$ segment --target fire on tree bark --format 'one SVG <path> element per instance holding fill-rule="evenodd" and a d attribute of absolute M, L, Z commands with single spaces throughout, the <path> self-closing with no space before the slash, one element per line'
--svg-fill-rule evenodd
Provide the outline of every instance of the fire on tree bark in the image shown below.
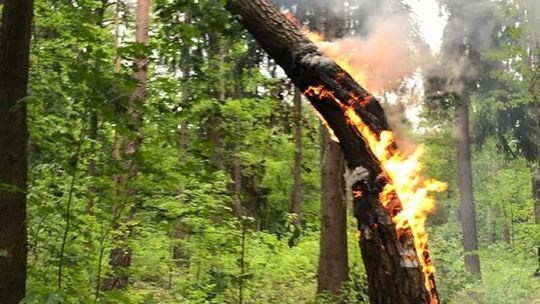
<path fill-rule="evenodd" d="M 295 84 L 307 97 L 316 109 L 324 118 L 338 139 L 348 165 L 352 172 L 351 178 L 354 197 L 354 214 L 358 221 L 358 229 L 360 233 L 359 243 L 368 277 L 370 303 L 439 303 L 432 273 L 427 276 L 427 285 L 413 248 L 411 234 L 401 231 L 399 238 L 391 218 L 401 210 L 401 204 L 395 192 L 385 194 L 391 199 L 384 208 L 379 198 L 385 186 L 392 182 L 379 161 L 370 148 L 365 133 L 358 129 L 353 120 L 357 117 L 368 128 L 367 132 L 379 138 L 382 132 L 390 129 L 382 108 L 376 99 L 358 84 L 342 69 L 333 61 L 323 55 L 311 41 L 267 0 L 228 0 L 225 6 L 253 36 L 273 59 L 280 65 Z M 430 262 L 427 250 L 423 252 L 422 260 Z M 395 153 L 394 143 L 389 149 L 388 153 Z"/>

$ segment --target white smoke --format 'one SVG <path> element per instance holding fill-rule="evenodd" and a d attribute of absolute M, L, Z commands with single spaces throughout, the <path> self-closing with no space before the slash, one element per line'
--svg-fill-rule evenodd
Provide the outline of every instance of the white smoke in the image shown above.
<path fill-rule="evenodd" d="M 365 37 L 351 36 L 328 42 L 322 42 L 318 43 L 319 48 L 330 57 L 338 60 L 338 63 L 344 62 L 349 66 L 352 76 L 365 85 L 367 89 L 377 92 L 398 88 L 404 79 L 412 75 L 416 70 L 419 64 L 419 57 L 413 45 L 412 27 L 408 18 L 402 14 L 395 14 L 371 20 L 368 30 L 369 34 Z M 355 76 L 355 72 L 361 74 Z"/>

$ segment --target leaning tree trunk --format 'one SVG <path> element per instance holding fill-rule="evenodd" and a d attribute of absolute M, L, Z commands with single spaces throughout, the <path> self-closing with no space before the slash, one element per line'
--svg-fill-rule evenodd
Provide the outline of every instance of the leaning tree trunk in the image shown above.
<path fill-rule="evenodd" d="M 26 103 L 29 63 L 29 50 L 33 0 L 5 0 L 3 8 L 0 32 L 0 303 L 7 304 L 16 304 L 25 297 L 27 244 L 26 219 L 27 161 L 27 138 Z"/>
<path fill-rule="evenodd" d="M 394 192 L 390 194 L 391 199 L 386 210 L 378 199 L 385 185 L 392 183 L 378 160 L 367 146 L 367 142 L 351 119 L 352 115 L 357 115 L 375 136 L 379 137 L 382 131 L 390 130 L 383 110 L 377 100 L 360 86 L 332 60 L 324 56 L 311 41 L 267 0 L 228 0 L 225 7 L 232 13 L 238 16 L 239 21 L 254 37 L 274 60 L 280 65 L 295 84 L 307 97 L 315 108 L 324 118 L 339 140 L 348 166 L 352 172 L 351 183 L 354 196 L 354 214 L 358 221 L 358 229 L 361 233 L 359 242 L 368 277 L 369 295 L 371 303 L 398 303 L 402 304 L 423 303 L 438 303 L 433 276 L 429 275 L 430 292 L 424 286 L 424 275 L 416 257 L 406 253 L 404 249 L 411 244 L 410 234 L 402 233 L 399 239 L 392 218 L 400 209 L 401 204 Z"/>

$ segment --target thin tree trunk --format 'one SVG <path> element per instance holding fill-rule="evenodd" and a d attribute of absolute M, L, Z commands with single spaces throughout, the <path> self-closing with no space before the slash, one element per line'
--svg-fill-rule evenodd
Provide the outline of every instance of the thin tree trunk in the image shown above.
<path fill-rule="evenodd" d="M 293 246 L 297 245 L 301 230 L 302 223 L 301 219 L 302 199 L 302 140 L 302 103 L 301 92 L 294 88 L 293 106 L 294 108 L 294 143 L 295 149 L 294 154 L 293 177 L 292 206 L 291 210 L 294 215 L 295 213 L 294 226 L 295 230 L 288 245 Z"/>
<path fill-rule="evenodd" d="M 534 213 L 535 223 L 540 226 L 540 145 L 538 148 L 538 153 L 537 158 L 539 158 L 531 167 L 531 179 L 533 196 L 534 204 Z M 537 245 L 537 263 L 538 261 L 536 273 L 540 274 L 540 242 Z M 539 133 L 537 138 L 540 139 L 540 123 L 537 128 Z M 540 122 L 540 113 L 538 116 Z"/>
<path fill-rule="evenodd" d="M 213 69 L 217 70 L 218 78 L 213 87 L 213 94 L 218 103 L 218 105 L 215 112 L 210 114 L 208 126 L 209 126 L 209 140 L 212 145 L 210 157 L 210 163 L 218 170 L 225 170 L 224 144 L 224 140 L 221 133 L 222 117 L 219 105 L 222 105 L 225 101 L 226 93 L 224 69 L 225 61 L 225 50 L 219 35 L 215 34 L 211 34 L 209 37 L 209 60 L 214 62 Z"/>
<path fill-rule="evenodd" d="M 97 187 L 93 186 L 94 179 L 97 175 L 97 164 L 96 145 L 98 137 L 99 117 L 96 110 L 91 110 L 89 114 L 89 119 L 88 138 L 90 141 L 90 145 L 88 153 L 89 157 L 87 168 L 87 173 L 91 180 L 91 184 L 88 188 L 88 192 L 92 195 L 86 205 L 86 213 L 91 214 L 94 205 L 98 191 Z M 104 17 L 106 9 L 109 4 L 108 0 L 101 0 L 101 7 L 95 10 L 98 17 L 97 24 L 102 29 L 105 27 L 104 22 Z M 99 60 L 95 60 L 94 69 L 95 77 L 98 77 L 99 70 L 101 69 Z M 87 231 L 88 244 L 92 246 L 91 237 L 91 231 Z M 116 19 L 117 15 L 115 11 L 115 31 L 119 29 L 116 26 Z M 115 38 L 115 50 L 117 49 L 116 40 L 116 35 Z M 97 91 L 93 93 L 97 95 Z"/>
<path fill-rule="evenodd" d="M 90 119 L 89 134 L 90 146 L 89 150 L 90 158 L 88 162 L 87 171 L 89 177 L 94 178 L 97 176 L 96 151 L 96 144 L 98 136 L 98 115 L 94 110 L 90 114 L 89 121 Z M 96 198 L 91 197 L 88 201 L 86 207 L 86 211 L 88 214 L 92 213 L 92 209 L 94 205 L 94 199 Z M 88 186 L 88 192 L 94 195 L 98 192 L 94 185 Z"/>
<path fill-rule="evenodd" d="M 319 293 L 327 291 L 333 293 L 338 293 L 342 283 L 346 281 L 348 277 L 348 256 L 347 247 L 346 216 L 346 209 L 344 171 L 344 159 L 338 143 L 334 142 L 326 128 L 321 127 L 321 224 L 320 251 L 317 282 L 318 283 L 317 290 Z"/>
<path fill-rule="evenodd" d="M 182 108 L 187 108 L 188 96 L 190 95 L 189 86 L 190 75 L 192 67 L 190 50 L 188 45 L 184 45 L 181 50 L 181 64 L 182 78 L 184 85 L 182 90 L 181 103 Z M 183 166 L 186 162 L 189 140 L 188 123 L 186 119 L 183 119 L 180 123 L 178 133 L 178 162 Z M 177 242 L 173 247 L 173 261 L 175 261 L 176 266 L 186 266 L 188 257 L 186 250 L 179 244 Z M 186 234 L 183 228 L 183 225 L 179 219 L 175 224 L 173 235 L 176 242 L 186 239 Z M 180 198 L 179 204 L 184 204 L 183 194 L 185 190 L 185 181 L 183 177 L 178 186 L 178 194 Z M 191 14 L 186 11 L 184 23 L 189 25 L 192 21 Z"/>
<path fill-rule="evenodd" d="M 138 174 L 138 163 L 137 159 L 143 138 L 141 125 L 142 121 L 141 109 L 146 98 L 146 82 L 148 62 L 147 56 L 136 59 L 136 66 L 135 77 L 138 83 L 137 87 L 124 109 L 119 109 L 119 114 L 122 122 L 126 124 L 127 134 L 121 132 L 117 133 L 115 145 L 116 158 L 120 161 L 123 172 L 114 177 L 118 200 L 113 208 L 113 213 L 118 220 L 127 222 L 135 216 L 135 200 L 136 190 L 133 184 Z M 116 234 L 114 240 L 116 247 L 111 250 L 109 263 L 111 267 L 111 273 L 104 283 L 104 290 L 120 289 L 126 287 L 129 282 L 128 269 L 131 263 L 131 249 L 126 242 L 132 229 L 128 226 L 128 230 Z M 136 32 L 136 42 L 144 45 L 148 45 L 148 33 L 150 13 L 150 0 L 137 0 Z"/>
<path fill-rule="evenodd" d="M 186 121 L 182 121 L 180 125 L 180 129 L 178 133 L 178 160 L 182 165 L 185 161 L 185 157 L 187 156 L 188 143 L 189 141 L 188 132 L 188 125 Z M 188 257 L 187 252 L 183 249 L 181 245 L 175 244 L 173 247 L 173 259 L 177 266 L 187 265 L 187 261 Z M 185 232 L 180 221 L 177 221 L 174 228 L 174 239 L 178 241 L 184 240 L 186 236 Z M 185 183 L 183 179 L 179 185 L 178 194 L 181 198 L 185 190 Z M 182 197 L 178 204 L 185 204 Z M 182 98 L 185 100 L 185 96 Z"/>
<path fill-rule="evenodd" d="M 29 63 L 29 47 L 30 43 L 33 0 L 5 0 L 3 8 L 0 32 L 0 211 L 0 303 L 7 304 L 16 304 L 25 297 L 27 245 L 26 214 L 27 168 L 27 140 L 28 134 L 26 104 Z"/>
<path fill-rule="evenodd" d="M 473 274 L 480 276 L 480 261 L 477 253 L 478 247 L 476 221 L 476 214 L 473 196 L 473 187 L 471 163 L 470 141 L 469 130 L 469 108 L 468 101 L 462 100 L 459 104 L 456 110 L 456 124 L 457 146 L 458 172 L 460 199 L 460 211 L 463 230 L 463 245 L 465 253 L 465 263 L 468 271 Z"/>
<path fill-rule="evenodd" d="M 412 247 L 412 237 L 406 231 L 398 238 L 392 219 L 400 210 L 401 203 L 395 192 L 390 193 L 387 208 L 383 207 L 379 199 L 383 189 L 391 181 L 370 149 L 361 131 L 353 122 L 352 118 L 359 118 L 375 136 L 380 136 L 381 132 L 389 128 L 384 112 L 377 100 L 360 86 L 332 60 L 322 55 L 311 41 L 267 0 L 229 0 L 225 6 L 230 12 L 240 16 L 239 21 L 254 37 L 268 53 L 282 68 L 300 90 L 304 92 L 314 107 L 324 118 L 337 137 L 352 174 L 351 182 L 354 195 L 353 202 L 359 229 L 362 233 L 359 241 L 368 279 L 370 302 L 375 303 L 398 303 L 402 304 L 423 303 L 438 303 L 433 274 L 429 274 L 427 284 L 417 257 L 404 249 Z M 429 261 L 429 254 L 425 251 L 423 258 Z M 389 153 L 394 153 L 392 146 Z"/>
<path fill-rule="evenodd" d="M 534 177 L 533 175 L 532 182 L 533 186 L 534 202 L 534 211 L 535 223 L 540 226 L 540 165 L 536 165 L 536 173 Z M 537 273 L 539 273 L 540 275 L 540 244 L 537 244 Z"/>
<path fill-rule="evenodd" d="M 348 263 L 347 222 L 346 218 L 347 208 L 345 174 L 345 163 L 343 155 L 338 144 L 332 140 L 329 131 L 321 125 L 321 195 L 321 231 L 317 289 L 318 293 L 327 292 L 338 294 L 341 286 L 348 278 Z M 332 14 L 327 13 L 324 22 L 324 35 L 329 40 L 340 38 L 343 32 L 343 24 L 335 17 L 328 17 Z M 339 11 L 345 11 L 341 6 Z"/>

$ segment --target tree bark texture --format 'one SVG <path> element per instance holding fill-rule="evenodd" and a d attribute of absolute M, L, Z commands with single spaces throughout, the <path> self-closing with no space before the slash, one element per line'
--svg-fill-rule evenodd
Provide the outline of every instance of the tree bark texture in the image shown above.
<path fill-rule="evenodd" d="M 362 232 L 359 242 L 368 277 L 369 295 L 371 303 L 438 303 L 435 287 L 429 293 L 424 284 L 424 276 L 418 263 L 405 266 L 403 248 L 411 238 L 405 232 L 398 237 L 391 217 L 399 212 L 400 203 L 396 195 L 392 195 L 392 200 L 386 209 L 380 203 L 379 196 L 385 185 L 391 182 L 378 160 L 369 149 L 364 138 L 344 113 L 344 107 L 352 108 L 373 133 L 379 136 L 381 132 L 389 128 L 383 109 L 375 98 L 359 85 L 333 61 L 322 55 L 311 41 L 267 0 L 228 0 L 226 7 L 253 36 L 265 50 L 282 68 L 299 89 L 304 92 L 314 107 L 324 118 L 338 139 L 348 165 L 353 173 L 351 182 L 353 193 L 363 193 L 353 198 L 354 214 L 358 221 L 358 229 Z M 326 92 L 317 94 L 313 88 L 322 88 Z M 429 284 L 434 287 L 434 278 L 430 275 Z"/>
<path fill-rule="evenodd" d="M 118 114 L 121 122 L 126 125 L 125 132 L 117 132 L 115 142 L 115 157 L 121 164 L 121 173 L 115 176 L 115 183 L 118 200 L 113 207 L 113 212 L 117 228 L 121 227 L 119 222 L 127 222 L 134 218 L 135 212 L 135 199 L 136 191 L 134 183 L 138 173 L 138 156 L 143 137 L 141 125 L 143 120 L 141 112 L 143 104 L 147 96 L 146 85 L 147 79 L 148 58 L 144 56 L 136 60 L 135 77 L 138 83 L 137 87 L 126 105 L 121 105 Z M 127 286 L 129 282 L 128 270 L 131 263 L 131 249 L 126 242 L 131 232 L 132 228 L 128 226 L 127 231 L 119 231 L 114 237 L 116 248 L 111 250 L 109 264 L 111 268 L 111 273 L 104 283 L 103 290 L 121 289 Z M 136 42 L 144 45 L 148 45 L 148 35 L 150 12 L 150 0 L 137 0 L 136 30 Z"/>
<path fill-rule="evenodd" d="M 348 279 L 348 254 L 347 250 L 346 213 L 347 208 L 345 199 L 344 158 L 338 143 L 334 142 L 326 128 L 321 127 L 321 224 L 320 249 L 317 283 L 317 290 L 319 293 L 327 291 L 333 293 L 339 293 L 341 284 Z"/>
<path fill-rule="evenodd" d="M 25 297 L 27 245 L 26 216 L 27 164 L 27 140 L 28 134 L 26 112 L 26 103 L 29 63 L 29 50 L 33 4 L 33 0 L 5 0 L 3 9 L 0 32 L 0 251 L 0 303 L 7 304 L 16 304 Z"/>
<path fill-rule="evenodd" d="M 476 252 L 478 249 L 477 238 L 476 215 L 473 193 L 470 143 L 469 126 L 469 106 L 467 100 L 461 100 L 456 110 L 456 128 L 457 146 L 458 174 L 460 198 L 460 212 L 463 231 L 463 245 L 465 253 L 465 264 L 469 272 L 475 275 L 480 275 L 480 262 L 478 254 Z"/>
<path fill-rule="evenodd" d="M 345 161 L 338 143 L 332 140 L 329 131 L 321 124 L 321 138 L 320 142 L 321 152 L 320 156 L 321 162 L 321 227 L 320 250 L 317 286 L 318 293 L 327 292 L 338 294 L 341 286 L 348 278 L 348 264 L 347 221 L 346 217 L 347 211 L 345 172 Z M 319 17 L 323 23 L 325 37 L 329 40 L 342 37 L 344 22 L 339 22 L 338 18 L 332 17 L 330 12 L 324 12 L 325 17 Z M 344 11 L 341 6 L 338 11 Z"/>

